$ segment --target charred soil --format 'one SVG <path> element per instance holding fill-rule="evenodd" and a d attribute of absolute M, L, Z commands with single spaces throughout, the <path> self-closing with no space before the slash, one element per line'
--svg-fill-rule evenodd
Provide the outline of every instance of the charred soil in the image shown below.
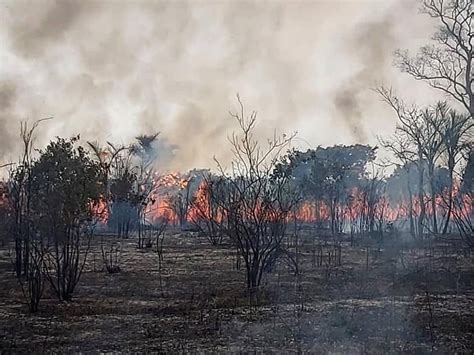
<path fill-rule="evenodd" d="M 307 235 L 299 241 L 297 252 L 294 243 L 288 243 L 290 253 L 284 257 L 265 276 L 265 280 L 255 299 L 247 294 L 244 267 L 236 269 L 236 253 L 231 245 L 212 247 L 205 239 L 188 232 L 170 231 L 165 239 L 163 261 L 160 271 L 157 254 L 151 249 L 137 249 L 135 239 L 121 239 L 120 273 L 106 273 L 101 257 L 99 237 L 95 237 L 86 266 L 73 301 L 59 303 L 50 289 L 46 289 L 37 314 L 30 314 L 22 301 L 22 295 L 13 272 L 7 245 L 2 248 L 0 256 L 0 348 L 1 352 L 158 352 L 314 352 L 371 353 L 470 352 L 474 343 L 474 258 L 459 249 L 437 243 L 421 246 L 398 246 L 394 243 L 376 244 L 341 242 L 339 256 L 332 240 Z M 295 273 L 296 258 L 299 272 Z"/>

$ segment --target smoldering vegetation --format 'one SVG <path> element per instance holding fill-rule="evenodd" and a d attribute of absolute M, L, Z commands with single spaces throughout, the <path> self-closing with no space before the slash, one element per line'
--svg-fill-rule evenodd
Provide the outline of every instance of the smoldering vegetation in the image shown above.
<path fill-rule="evenodd" d="M 340 53 L 351 53 L 353 67 L 341 74 L 340 84 L 325 86 L 326 108 L 338 118 L 332 131 L 343 130 L 335 145 L 313 138 L 309 149 L 297 146 L 298 133 L 279 133 L 304 122 L 315 93 L 301 79 L 310 73 L 303 55 L 308 53 L 305 45 L 286 57 L 278 56 L 290 39 L 304 42 L 318 35 L 306 30 L 315 10 L 323 12 L 317 27 L 324 33 L 342 25 L 325 22 L 336 8 L 328 3 L 217 4 L 60 2 L 46 4 L 41 10 L 22 2 L 5 6 L 6 64 L 15 70 L 2 83 L 0 95 L 0 158 L 15 153 L 19 158 L 1 161 L 5 178 L 0 183 L 0 352 L 167 352 L 388 353 L 470 353 L 474 342 L 473 314 L 474 182 L 472 52 L 469 1 L 421 1 L 421 11 L 438 24 L 431 42 L 414 55 L 404 50 L 395 51 L 395 68 L 449 96 L 439 101 L 407 100 L 411 85 L 399 94 L 391 87 L 377 86 L 373 92 L 391 111 L 397 125 L 373 144 L 363 116 L 370 108 L 365 91 L 375 81 L 389 81 L 393 46 L 400 38 L 400 30 L 389 10 L 397 7 L 391 4 L 372 8 L 382 14 L 375 20 L 358 22 L 368 14 L 350 3 L 336 19 L 359 29 L 359 33 L 347 35 L 355 41 Z M 216 75 L 217 70 L 230 74 L 257 75 L 247 86 L 250 104 L 239 96 L 230 101 L 226 76 Z M 25 112 L 38 112 L 38 100 L 68 119 L 62 122 L 50 113 L 37 120 L 20 120 L 17 146 L 13 142 L 16 120 Z M 188 60 L 193 55 L 206 81 L 193 81 Z M 157 86 L 153 77 L 167 68 L 177 75 Z M 210 11 L 217 13 L 207 28 L 200 23 Z M 44 85 L 44 76 L 52 79 L 47 91 L 32 99 Z M 163 46 L 143 45 L 144 38 L 161 40 Z M 85 113 L 102 116 L 98 121 L 80 120 Z M 95 42 L 85 36 L 96 33 L 94 25 L 103 30 Z M 298 27 L 293 21 L 301 9 L 307 9 Z M 213 164 L 202 170 L 194 166 L 213 159 Z M 230 107 L 228 121 L 215 119 Z M 52 100 L 58 94 L 71 95 L 71 99 Z M 248 108 L 264 106 L 262 115 Z M 65 54 L 71 61 L 58 60 L 58 54 Z M 220 33 L 209 43 L 209 33 Z M 126 48 L 121 59 L 111 60 Z"/>

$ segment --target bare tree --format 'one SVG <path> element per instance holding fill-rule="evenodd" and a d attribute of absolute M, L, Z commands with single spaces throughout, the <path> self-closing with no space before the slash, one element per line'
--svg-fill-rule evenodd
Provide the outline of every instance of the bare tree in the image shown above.
<path fill-rule="evenodd" d="M 109 201 L 109 209 L 110 213 L 107 221 L 109 226 L 115 229 L 118 236 L 126 238 L 130 237 L 138 222 L 138 206 L 140 203 L 139 193 L 136 189 L 138 179 L 136 170 L 131 161 L 132 156 L 129 150 L 123 155 L 117 155 L 114 164 L 114 171 L 110 185 L 110 193 L 111 201 Z"/>
<path fill-rule="evenodd" d="M 474 248 L 474 198 L 473 194 L 474 178 L 474 147 L 471 141 L 465 159 L 467 162 L 464 168 L 464 171 L 462 175 L 462 184 L 458 192 L 453 199 L 453 218 L 461 237 L 466 245 L 470 248 Z"/>
<path fill-rule="evenodd" d="M 432 121 L 424 127 L 429 130 L 428 134 L 431 138 L 431 144 L 426 145 L 424 153 L 426 159 L 430 186 L 431 198 L 432 222 L 433 232 L 438 233 L 438 223 L 436 213 L 436 205 L 433 194 L 433 174 L 434 170 L 433 163 L 439 156 L 439 151 L 443 150 L 447 156 L 450 179 L 450 186 L 446 203 L 446 218 L 442 230 L 443 234 L 447 232 L 453 206 L 453 174 L 456 164 L 456 157 L 459 153 L 459 141 L 470 124 L 465 121 L 472 121 L 474 112 L 473 77 L 472 5 L 470 0 L 423 0 L 421 11 L 434 19 L 438 20 L 438 28 L 432 37 L 433 43 L 423 46 L 414 58 L 405 50 L 398 50 L 395 54 L 396 61 L 399 68 L 413 77 L 417 80 L 426 81 L 431 87 L 440 90 L 467 110 L 468 116 L 464 119 L 454 118 L 445 104 L 438 104 L 436 110 L 427 110 L 417 113 L 417 109 L 411 112 L 416 115 L 420 114 L 425 120 Z M 404 111 L 402 115 L 410 114 L 388 90 L 383 89 L 379 91 L 387 102 L 396 110 L 400 119 L 400 111 Z M 401 122 L 408 132 L 410 128 Z M 414 122 L 413 118 L 407 122 Z M 391 96 L 391 100 L 386 99 Z"/>
<path fill-rule="evenodd" d="M 34 122 L 30 128 L 27 123 L 21 123 L 20 134 L 23 144 L 23 151 L 19 163 L 11 169 L 8 187 L 8 206 L 11 212 L 9 227 L 15 241 L 15 256 L 14 265 L 17 278 L 21 287 L 22 293 L 30 311 L 35 313 L 38 309 L 39 303 L 43 293 L 44 285 L 44 253 L 42 241 L 36 234 L 33 223 L 32 198 L 33 194 L 32 181 L 32 167 L 33 161 L 32 154 L 35 130 L 41 122 L 48 119 L 43 119 Z"/>
<path fill-rule="evenodd" d="M 386 148 L 393 152 L 397 158 L 403 161 L 409 161 L 416 165 L 418 172 L 418 200 L 420 207 L 417 226 L 418 237 L 422 238 L 424 229 L 424 221 L 426 214 L 424 186 L 425 165 L 424 161 L 423 132 L 424 127 L 421 120 L 422 114 L 420 109 L 414 105 L 408 106 L 394 94 L 391 89 L 381 87 L 376 90 L 385 102 L 394 110 L 397 115 L 399 124 L 397 125 L 395 134 L 390 141 L 383 142 Z"/>
<path fill-rule="evenodd" d="M 396 159 L 396 161 L 390 163 L 390 165 L 394 164 L 404 172 L 406 176 L 406 187 L 408 204 L 407 209 L 409 222 L 410 234 L 414 237 L 416 236 L 415 223 L 416 216 L 414 212 L 413 191 L 410 179 L 412 169 L 417 165 L 413 163 L 414 156 L 413 152 L 409 148 L 410 144 L 406 135 L 396 131 L 394 135 L 389 140 L 379 139 L 382 145 L 392 153 Z"/>
<path fill-rule="evenodd" d="M 105 147 L 100 146 L 98 142 L 92 142 L 88 141 L 87 144 L 91 149 L 101 168 L 105 186 L 105 195 L 104 197 L 107 204 L 107 208 L 109 208 L 109 205 L 112 199 L 111 194 L 111 187 L 110 187 L 115 169 L 117 168 L 117 164 L 120 159 L 121 161 L 120 155 L 124 154 L 129 148 L 125 146 L 116 146 L 109 142 L 108 141 Z"/>
<path fill-rule="evenodd" d="M 473 77 L 472 4 L 470 0 L 424 0 L 422 4 L 422 11 L 440 22 L 437 30 L 432 37 L 434 44 L 423 46 L 415 57 L 411 57 L 407 51 L 396 51 L 396 58 L 399 68 L 412 76 L 417 80 L 425 81 L 431 86 L 443 92 L 466 108 L 472 118 L 474 114 Z"/>
<path fill-rule="evenodd" d="M 474 208 L 474 197 L 471 191 L 466 193 L 458 195 L 453 199 L 453 219 L 457 228 L 461 238 L 464 242 L 469 248 L 474 248 L 474 216 L 473 212 Z"/>
<path fill-rule="evenodd" d="M 271 176 L 282 151 L 287 148 L 294 135 L 280 137 L 275 134 L 266 147 L 262 147 L 254 137 L 257 113 L 253 112 L 247 117 L 240 96 L 237 96 L 240 110 L 236 113 L 230 113 L 239 125 L 240 134 L 233 133 L 229 139 L 234 157 L 231 174 L 227 174 L 222 166 L 218 163 L 219 170 L 224 182 L 220 187 L 225 187 L 226 191 L 223 199 L 215 200 L 228 216 L 229 234 L 232 240 L 236 243 L 245 263 L 248 288 L 254 295 L 261 283 L 264 272 L 274 257 L 280 254 L 283 247 L 282 242 L 286 234 L 287 221 L 296 202 L 288 183 L 288 176 Z"/>
<path fill-rule="evenodd" d="M 136 192 L 137 176 L 137 172 L 132 161 L 134 150 L 134 146 L 116 145 L 108 142 L 105 147 L 100 146 L 97 142 L 87 142 L 91 150 L 101 169 L 104 187 L 104 195 L 103 197 L 106 207 L 104 212 L 108 226 L 115 229 L 118 237 L 128 237 L 134 228 L 138 217 L 138 197 Z"/>
<path fill-rule="evenodd" d="M 152 236 L 154 229 L 152 222 L 148 217 L 149 207 L 155 203 L 152 192 L 156 189 L 155 188 L 153 177 L 153 171 L 147 163 L 142 160 L 137 167 L 138 169 L 136 184 L 136 190 L 138 194 L 138 199 L 139 199 L 136 210 L 137 214 L 137 218 L 138 248 L 151 247 L 153 240 Z"/>
<path fill-rule="evenodd" d="M 422 109 L 420 123 L 421 130 L 419 131 L 420 137 L 422 156 L 426 162 L 430 189 L 430 202 L 431 206 L 432 228 L 434 234 L 438 234 L 437 208 L 435 186 L 435 169 L 437 161 L 442 152 L 442 137 L 440 136 L 438 127 L 440 127 L 445 118 L 448 109 L 446 103 L 442 102 L 437 104 L 432 108 Z"/>
<path fill-rule="evenodd" d="M 378 173 L 374 173 L 372 177 L 366 179 L 361 182 L 361 186 L 356 189 L 357 195 L 352 195 L 348 202 L 347 206 L 350 217 L 349 219 L 353 224 L 355 219 L 359 218 L 359 232 L 368 232 L 370 236 L 377 232 L 381 240 L 383 232 L 384 214 L 385 203 L 384 196 L 384 183 Z M 351 228 L 351 245 L 352 243 L 352 234 L 353 232 Z"/>
<path fill-rule="evenodd" d="M 143 135 L 136 137 L 137 143 L 132 146 L 132 153 L 135 158 L 135 162 L 136 178 L 134 190 L 136 191 L 138 201 L 136 209 L 137 213 L 138 248 L 151 247 L 153 243 L 153 235 L 156 231 L 156 227 L 153 222 L 149 217 L 152 211 L 152 207 L 156 202 L 155 197 L 157 190 L 160 186 L 156 184 L 154 179 L 155 175 L 154 165 L 155 161 L 155 153 L 153 145 L 159 135 L 159 132 L 151 135 Z M 167 224 L 166 220 L 165 229 Z"/>
<path fill-rule="evenodd" d="M 192 183 L 194 176 L 187 176 L 181 183 L 181 188 L 175 193 L 171 195 L 167 198 L 167 203 L 169 207 L 174 213 L 177 217 L 179 225 L 182 229 L 184 227 L 188 219 L 188 213 L 192 203 L 193 198 L 191 189 Z"/>
<path fill-rule="evenodd" d="M 454 178 L 454 174 L 456 167 L 462 159 L 462 152 L 468 148 L 468 143 L 472 136 L 472 130 L 474 127 L 474 122 L 467 114 L 463 115 L 452 109 L 444 115 L 445 119 L 443 119 L 440 125 L 435 126 L 439 131 L 443 145 L 443 154 L 445 157 L 449 175 L 449 189 L 447 197 L 444 202 L 447 210 L 444 226 L 441 233 L 446 235 L 450 221 L 453 208 L 454 188 L 455 183 Z"/>
<path fill-rule="evenodd" d="M 456 166 L 462 158 L 461 154 L 465 148 L 473 125 L 468 115 L 460 115 L 448 107 L 447 102 L 439 102 L 435 105 L 421 110 L 414 106 L 409 108 L 388 89 L 382 88 L 377 90 L 383 98 L 395 111 L 399 119 L 395 135 L 391 140 L 382 142 L 398 159 L 404 162 L 404 166 L 410 166 L 407 161 L 417 165 L 419 177 L 418 196 L 420 207 L 419 229 L 423 227 L 423 220 L 425 213 L 423 178 L 425 167 L 428 176 L 430 212 L 432 218 L 431 231 L 435 234 L 439 233 L 438 217 L 438 207 L 445 208 L 445 219 L 442 234 L 446 233 L 453 210 L 454 176 L 454 171 Z M 446 155 L 449 178 L 447 197 L 441 192 L 441 203 L 437 202 L 438 198 L 435 174 L 438 161 L 443 154 Z"/>
<path fill-rule="evenodd" d="M 122 250 L 121 245 L 121 241 L 113 238 L 111 242 L 107 244 L 104 241 L 103 235 L 102 237 L 101 244 L 101 252 L 102 258 L 106 271 L 111 274 L 113 273 L 117 273 L 121 271 L 121 252 Z"/>
<path fill-rule="evenodd" d="M 116 169 L 124 159 L 124 155 L 128 152 L 129 148 L 125 146 L 116 146 L 108 141 L 105 147 L 100 146 L 98 142 L 92 142 L 88 141 L 87 143 L 96 159 L 98 162 L 102 172 L 103 182 L 105 187 L 103 199 L 105 204 L 104 208 L 100 212 L 104 217 L 103 219 L 108 222 L 108 218 L 110 218 L 114 196 L 112 192 L 112 184 L 117 177 L 116 174 L 117 170 Z M 120 236 L 114 235 L 111 241 L 104 240 L 104 236 L 101 237 L 101 246 L 100 244 L 102 259 L 105 269 L 109 273 L 116 273 L 121 271 L 121 241 L 117 238 Z M 122 229 L 118 228 L 119 232 Z"/>
<path fill-rule="evenodd" d="M 165 215 L 160 221 L 156 222 L 153 226 L 153 230 L 155 241 L 155 247 L 154 251 L 155 251 L 158 257 L 158 268 L 160 288 L 163 294 L 162 270 L 163 263 L 164 259 L 163 249 L 164 245 L 164 240 L 169 222 L 169 218 Z"/>
<path fill-rule="evenodd" d="M 9 226 L 11 222 L 10 214 L 11 212 L 10 207 L 10 203 L 8 199 L 8 186 L 7 182 L 0 181 L 0 220 L 4 221 L 0 226 L 0 245 L 3 246 L 8 242 L 9 236 L 9 230 L 10 230 Z"/>
<path fill-rule="evenodd" d="M 216 201 L 222 200 L 222 197 L 215 196 L 220 192 L 225 192 L 221 189 L 216 188 L 216 185 L 220 183 L 218 178 L 211 175 L 202 178 L 203 180 L 197 190 L 195 195 L 192 200 L 192 209 L 191 220 L 193 224 L 200 232 L 204 234 L 211 244 L 215 246 L 221 244 L 225 235 L 225 231 L 228 230 L 227 221 L 225 211 Z"/>
<path fill-rule="evenodd" d="M 153 144 L 160 133 L 149 135 L 143 135 L 136 137 L 137 142 L 128 146 L 116 146 L 108 142 L 105 149 L 93 142 L 88 142 L 102 168 L 106 187 L 106 201 L 108 208 L 109 225 L 116 226 L 118 236 L 128 237 L 130 232 L 136 231 L 138 235 L 137 244 L 139 249 L 152 244 L 152 234 L 153 228 L 152 223 L 149 219 L 149 215 L 152 210 L 151 206 L 156 202 L 154 196 L 158 187 L 154 180 L 155 174 L 154 168 L 155 154 Z M 117 254 L 118 249 L 111 246 L 112 253 Z M 117 244 L 114 240 L 113 244 Z"/>

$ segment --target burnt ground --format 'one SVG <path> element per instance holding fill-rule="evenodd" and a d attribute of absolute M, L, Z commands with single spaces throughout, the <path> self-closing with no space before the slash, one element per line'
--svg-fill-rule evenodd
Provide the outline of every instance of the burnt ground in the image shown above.
<path fill-rule="evenodd" d="M 0 349 L 1 353 L 18 352 L 252 352 L 380 353 L 473 352 L 474 338 L 474 257 L 454 248 L 436 244 L 429 247 L 397 246 L 389 242 L 380 248 L 374 245 L 367 248 L 363 242 L 351 247 L 347 240 L 341 247 L 341 266 L 328 264 L 327 251 L 333 248 L 323 246 L 322 267 L 312 258 L 315 245 L 309 238 L 299 248 L 300 276 L 296 277 L 284 258 L 266 277 L 258 298 L 258 305 L 251 301 L 245 289 L 244 270 L 235 269 L 236 256 L 231 246 L 213 247 L 203 238 L 176 231 L 169 233 L 165 240 L 163 265 L 160 278 L 157 255 L 151 250 L 138 250 L 133 239 L 122 240 L 121 273 L 109 274 L 103 270 L 97 237 L 72 303 L 58 303 L 50 290 L 46 290 L 38 313 L 29 315 L 13 272 L 7 246 L 2 247 L 0 258 Z"/>

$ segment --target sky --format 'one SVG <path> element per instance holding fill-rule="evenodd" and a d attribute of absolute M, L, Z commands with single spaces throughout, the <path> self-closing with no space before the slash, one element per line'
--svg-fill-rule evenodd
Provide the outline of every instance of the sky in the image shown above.
<path fill-rule="evenodd" d="M 158 168 L 169 170 L 214 167 L 213 156 L 225 163 L 231 159 L 228 136 L 238 128 L 228 112 L 237 109 L 236 93 L 240 95 L 247 111 L 258 111 L 257 135 L 263 142 L 274 133 L 298 133 L 292 146 L 304 150 L 322 145 L 363 143 L 377 145 L 377 136 L 391 134 L 397 119 L 372 89 L 381 85 L 392 86 L 394 90 L 407 99 L 430 103 L 439 95 L 423 83 L 415 81 L 393 66 L 393 50 L 405 47 L 414 53 L 419 46 L 427 43 L 435 28 L 432 20 L 419 12 L 419 3 L 415 0 L 250 1 L 134 1 L 116 0 L 92 1 L 0 0 L 0 164 L 17 160 L 20 149 L 19 122 L 54 117 L 40 125 L 35 144 L 40 149 L 56 136 L 66 137 L 81 134 L 81 139 L 103 142 L 128 143 L 141 134 L 160 132 Z"/>

